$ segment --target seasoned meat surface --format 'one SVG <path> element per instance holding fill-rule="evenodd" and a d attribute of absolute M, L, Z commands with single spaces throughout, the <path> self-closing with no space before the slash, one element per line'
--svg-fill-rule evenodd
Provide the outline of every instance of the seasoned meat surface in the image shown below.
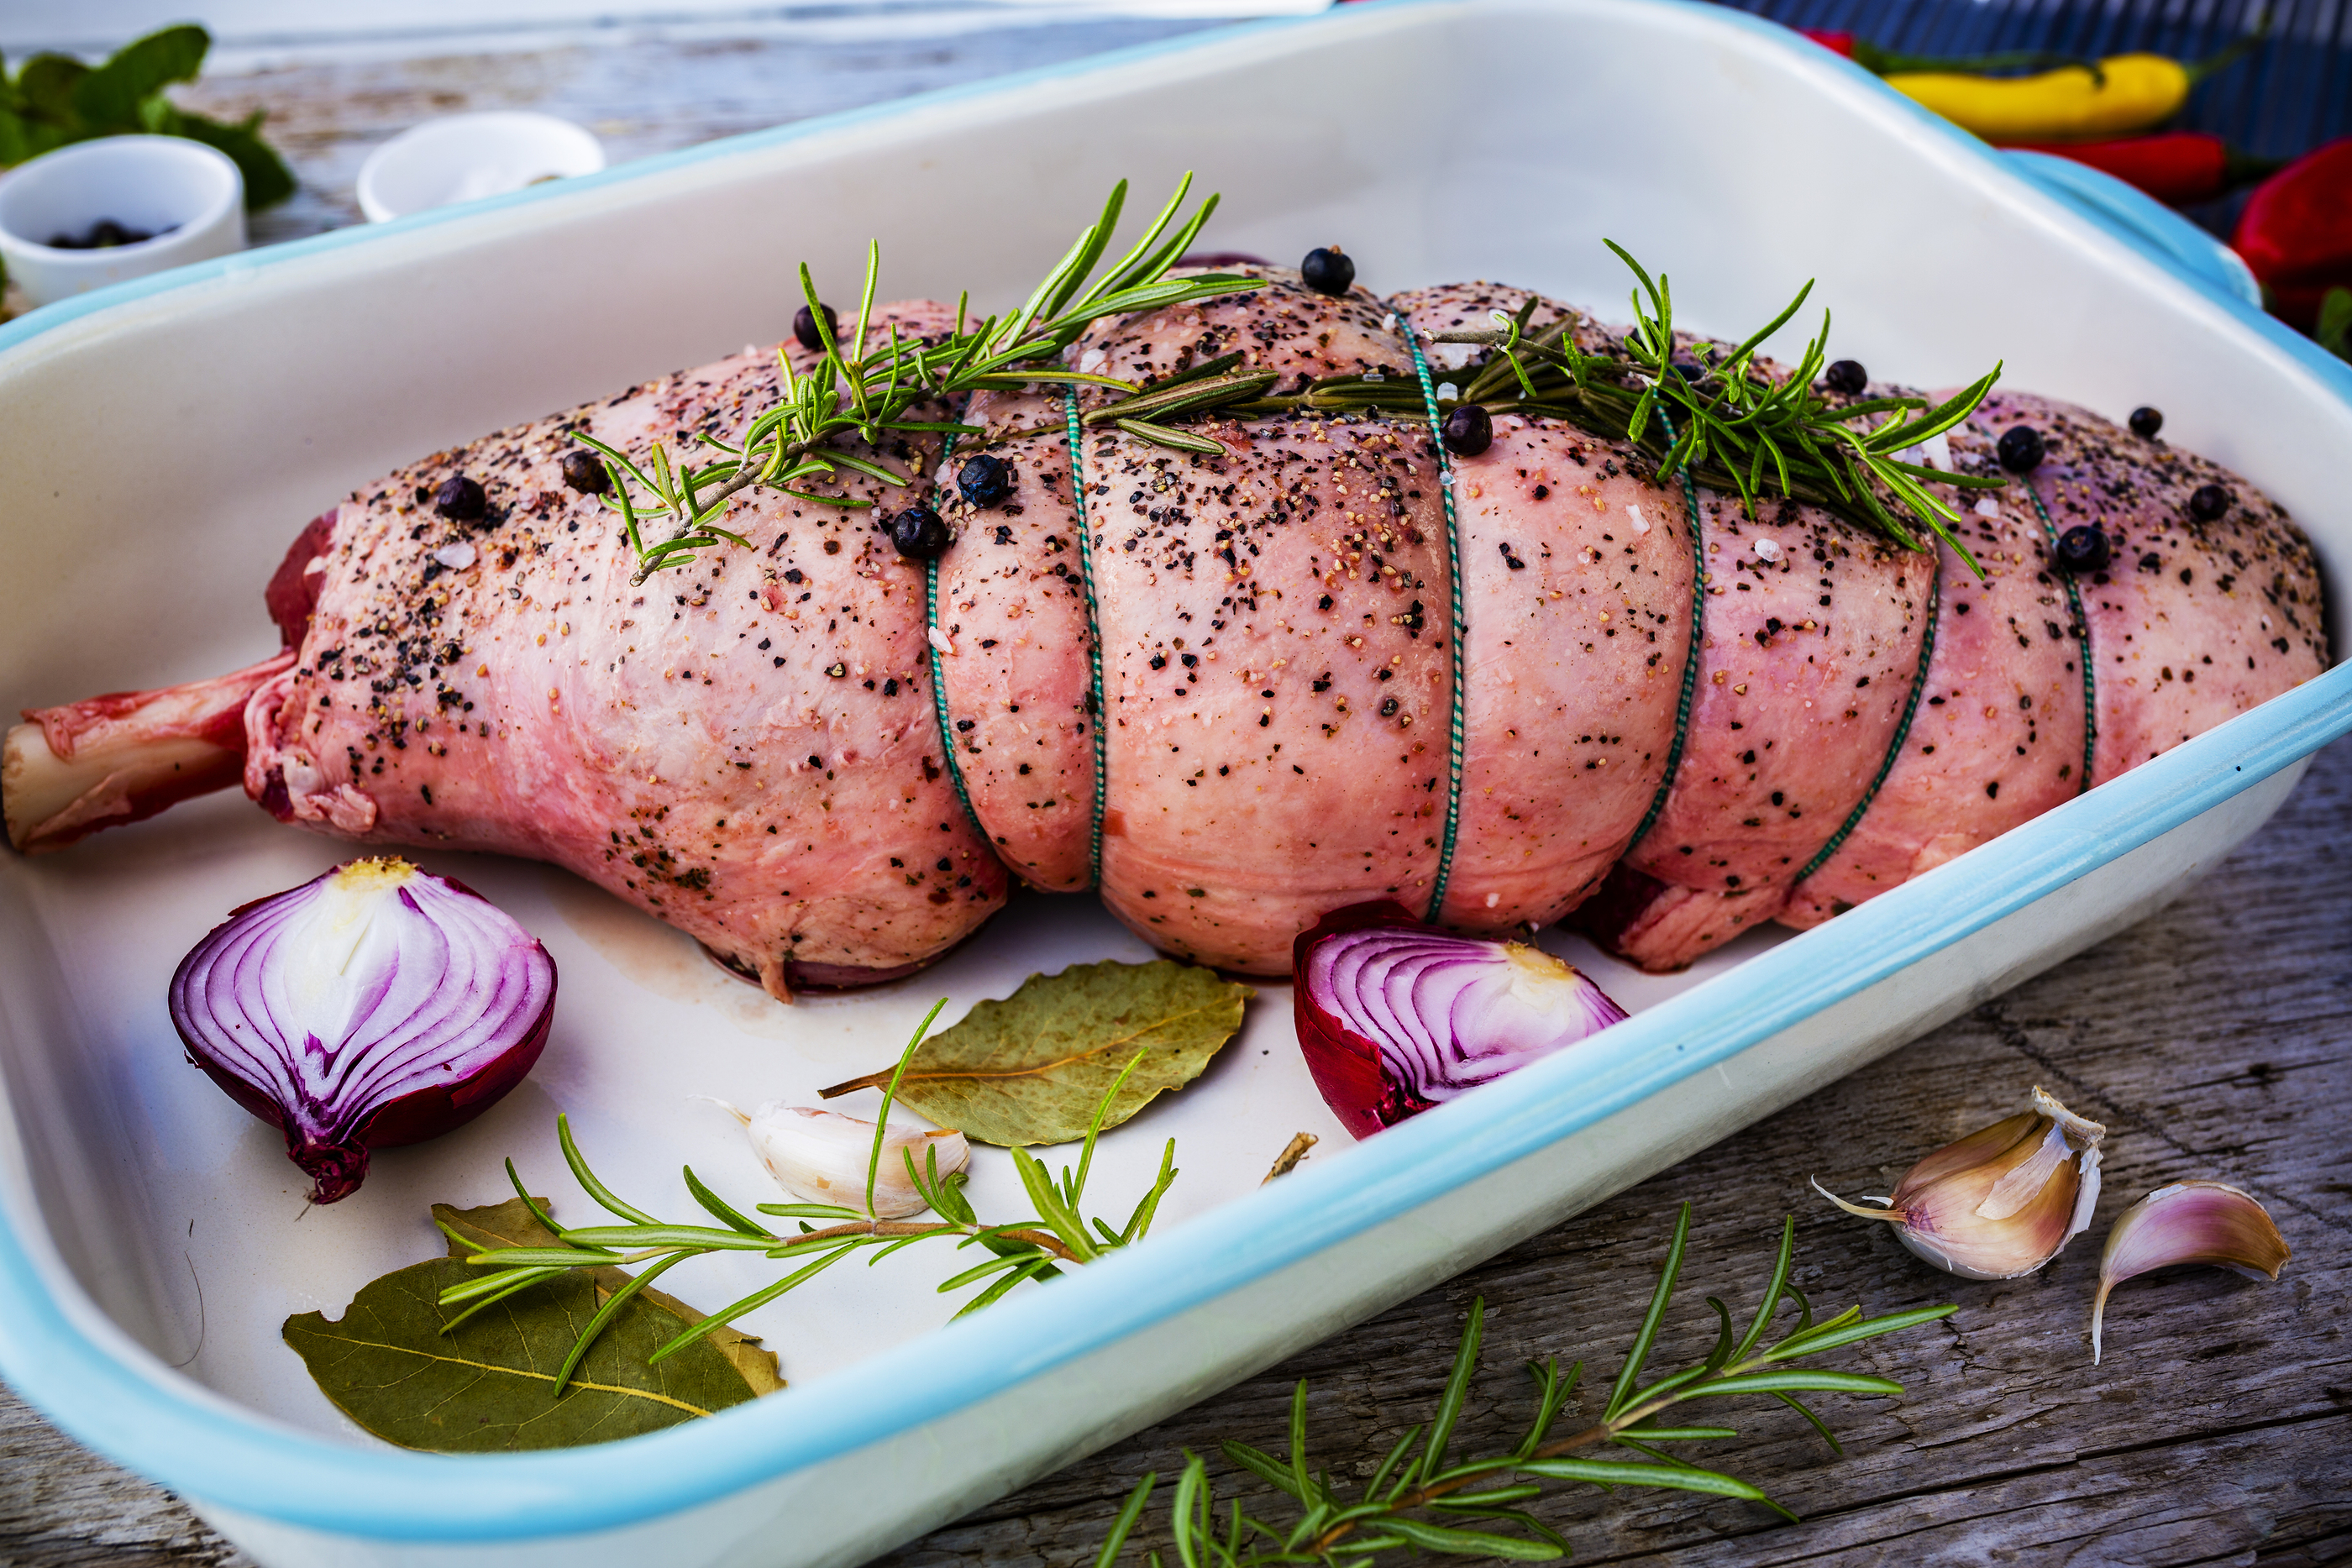
<path fill-rule="evenodd" d="M 370 842 L 498 850 L 556 862 L 685 930 L 772 991 L 904 973 L 965 936 L 1002 902 L 1007 880 L 946 782 L 930 695 L 921 572 L 895 554 L 877 520 L 902 494 L 868 476 L 848 474 L 840 492 L 876 507 L 821 507 L 761 490 L 738 496 L 724 520 L 759 548 L 715 550 L 632 588 L 633 557 L 612 510 L 564 484 L 560 465 L 581 429 L 625 452 L 736 433 L 778 388 L 772 351 L 747 352 L 433 456 L 347 498 L 337 512 L 299 664 L 258 692 L 247 711 L 247 789 L 281 818 Z M 487 503 L 478 519 L 443 517 L 433 498 L 457 475 L 481 485 Z M 863 455 L 909 477 L 929 474 L 937 453 L 910 439 Z M 910 336 L 941 329 L 943 308 L 919 303 L 887 313 Z"/>
<path fill-rule="evenodd" d="M 1822 509 L 1788 501 L 1767 504 L 1762 517 L 1748 517 L 1738 497 L 1699 491 L 1705 594 L 1698 674 L 1680 768 L 1656 825 L 1622 862 L 1607 920 L 1587 923 L 1623 955 L 1650 967 L 1675 967 L 1778 914 L 1799 873 L 1864 800 L 1909 707 L 1928 625 L 1933 559 L 1849 526 Z M 1637 908 L 1626 908 L 1626 880 L 1638 875 L 1657 890 Z"/>
<path fill-rule="evenodd" d="M 1445 455 L 1424 416 L 1423 383 L 1451 398 L 1479 377 L 1486 350 L 1433 340 L 1517 316 L 1622 361 L 1623 333 L 1561 303 L 1494 282 L 1328 298 L 1286 269 L 1250 267 L 1256 290 L 1096 326 L 1068 351 L 1069 368 L 1148 389 L 1231 355 L 1287 396 L 1338 378 L 1398 384 L 1375 413 L 1286 405 L 1187 420 L 1178 448 L 1121 428 L 1103 386 L 993 389 L 927 416 L 978 426 L 946 452 L 929 432 L 857 451 L 900 483 L 845 468 L 816 499 L 754 489 L 732 499 L 721 522 L 748 539 L 633 586 L 636 557 L 613 508 L 563 476 L 580 433 L 636 455 L 735 435 L 779 391 L 773 350 L 756 350 L 426 458 L 355 493 L 302 533 L 268 594 L 290 651 L 233 679 L 47 709 L 11 733 L 2 759 L 12 840 L 40 850 L 186 795 L 242 758 L 247 789 L 280 818 L 370 842 L 501 850 L 560 862 L 685 930 L 771 992 L 901 975 L 943 954 L 1001 904 L 1012 875 L 1055 891 L 1096 888 L 1118 916 L 1168 952 L 1253 973 L 1283 973 L 1294 935 L 1339 905 L 1388 897 L 1468 931 L 1497 935 L 1567 917 L 1642 966 L 1674 969 L 1769 919 L 1801 927 L 1832 916 L 2321 672 L 2326 660 L 2317 568 L 2301 531 L 2241 477 L 2062 402 L 2004 391 L 1926 457 L 1994 476 L 2004 431 L 2038 432 L 2041 460 L 1997 492 L 1951 488 L 1960 551 L 1911 552 L 1811 505 L 1695 491 L 1643 449 L 1555 418 L 1501 413 L 1482 450 Z M 950 525 L 935 581 L 890 543 L 891 514 L 927 499 Z M 945 308 L 917 301 L 882 313 L 909 337 L 944 331 Z"/>

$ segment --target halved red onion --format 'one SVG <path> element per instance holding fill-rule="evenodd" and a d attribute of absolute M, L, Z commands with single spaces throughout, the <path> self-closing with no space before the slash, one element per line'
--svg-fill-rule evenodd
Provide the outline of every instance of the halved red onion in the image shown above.
<path fill-rule="evenodd" d="M 1309 1068 L 1326 1102 L 1359 1139 L 1591 1035 L 1628 1016 L 1599 987 L 1567 963 L 1525 944 L 1467 937 L 1419 921 L 1400 904 L 1383 902 L 1353 906 L 1327 916 L 1293 944 L 1296 1029 Z"/>
<path fill-rule="evenodd" d="M 365 1176 L 371 1149 L 420 1142 L 470 1121 L 520 1082 L 540 1056 L 551 1024 L 557 977 L 551 956 L 518 923 L 468 888 L 394 857 L 355 860 L 295 889 L 241 906 L 181 962 L 169 988 L 170 1012 L 193 1062 L 252 1114 L 284 1129 L 289 1158 L 313 1178 L 312 1202 L 333 1203 L 356 1189 Z"/>

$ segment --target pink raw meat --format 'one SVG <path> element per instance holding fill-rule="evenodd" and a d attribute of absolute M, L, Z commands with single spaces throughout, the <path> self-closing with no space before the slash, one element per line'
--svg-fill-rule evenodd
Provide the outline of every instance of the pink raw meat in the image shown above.
<path fill-rule="evenodd" d="M 2049 444 L 2031 491 L 1954 492 L 1980 580 L 1952 551 L 1909 553 L 1809 505 L 1701 493 L 1696 557 L 1682 483 L 1636 448 L 1553 419 L 1501 414 L 1486 448 L 1440 463 L 1407 330 L 1450 397 L 1478 373 L 1481 348 L 1433 340 L 1515 314 L 1532 296 L 1493 283 L 1328 298 L 1282 268 L 1249 267 L 1261 290 L 1098 326 L 1069 352 L 1073 368 L 1150 387 L 1229 353 L 1290 391 L 1363 376 L 1392 410 L 1188 421 L 1222 453 L 1171 450 L 1097 419 L 1080 438 L 1081 520 L 1061 392 L 982 392 L 961 413 L 982 429 L 945 460 L 931 436 L 863 452 L 910 483 L 842 474 L 840 507 L 751 490 L 722 519 L 752 540 L 629 587 L 635 561 L 609 509 L 560 476 L 577 429 L 634 454 L 736 431 L 776 393 L 772 355 L 752 351 L 433 456 L 357 492 L 302 536 L 268 594 L 295 652 L 219 681 L 46 710 L 7 737 L 7 822 L 19 847 L 43 849 L 192 793 L 187 745 L 218 775 L 242 756 L 247 790 L 281 817 L 365 841 L 508 851 L 562 863 L 685 930 L 772 992 L 900 975 L 942 954 L 1000 905 L 1011 873 L 1050 890 L 1089 886 L 1098 786 L 1104 901 L 1167 951 L 1254 973 L 1283 972 L 1293 936 L 1334 908 L 1381 897 L 1427 909 L 1445 856 L 1458 653 L 1462 780 L 1442 918 L 1495 934 L 1568 915 L 1645 967 L 1674 968 L 1768 919 L 1811 925 L 2072 798 L 2083 786 L 2084 651 L 2095 671 L 2096 772 L 2105 779 L 2318 672 L 2326 664 L 2316 567 L 2294 524 L 2237 476 L 2063 404 L 2004 392 L 1951 435 L 1941 461 L 1990 474 L 2000 431 L 2028 422 Z M 891 548 L 887 514 L 929 494 L 953 528 L 928 622 L 924 570 Z M 2062 528 L 2097 523 L 2114 561 L 2081 578 L 2078 623 L 2031 495 Z M 1531 331 L 1565 320 L 1585 350 L 1623 359 L 1622 335 L 1556 301 L 1536 299 Z M 1008 496 L 983 507 L 958 492 L 955 470 L 979 455 L 1007 464 Z M 430 498 L 458 474 L 488 493 L 478 521 L 443 517 Z M 944 308 L 919 302 L 883 313 L 911 336 L 944 329 Z M 1691 653 L 1695 587 L 1701 623 L 1679 761 L 1664 796 Z M 2228 492 L 2221 515 L 2200 520 L 2189 498 L 2205 485 Z M 120 767 L 89 748 L 106 724 Z M 1088 665 L 1099 626 L 1101 713 Z"/>
<path fill-rule="evenodd" d="M 265 685 L 247 712 L 247 789 L 282 818 L 367 841 L 504 850 L 562 864 L 686 931 L 780 996 L 793 985 L 854 983 L 908 971 L 958 942 L 1003 901 L 1006 874 L 971 829 L 945 779 L 931 706 L 921 573 L 890 549 L 877 517 L 904 493 L 847 472 L 841 491 L 883 504 L 874 510 L 812 506 L 769 491 L 745 492 L 727 511 L 726 526 L 761 541 L 756 551 L 723 550 L 633 589 L 614 513 L 564 486 L 559 465 L 576 427 L 632 453 L 702 430 L 730 435 L 777 391 L 774 356 L 763 350 L 655 382 L 612 400 L 440 453 L 353 496 L 341 507 L 299 665 Z M 443 480 L 463 473 L 484 486 L 488 514 L 470 527 L 438 517 L 428 501 Z M 929 472 L 937 451 L 903 441 L 864 455 L 917 478 Z M 910 336 L 943 329 L 944 308 L 920 304 L 885 313 Z"/>

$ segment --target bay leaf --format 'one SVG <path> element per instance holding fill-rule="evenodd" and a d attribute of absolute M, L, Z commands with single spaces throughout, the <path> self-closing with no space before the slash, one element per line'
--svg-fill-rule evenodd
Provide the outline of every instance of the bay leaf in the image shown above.
<path fill-rule="evenodd" d="M 755 1397 L 759 1388 L 735 1359 L 743 1354 L 766 1361 L 765 1380 L 775 1379 L 774 1361 L 749 1342 L 730 1350 L 705 1339 L 651 1366 L 649 1354 L 700 1315 L 648 1290 L 625 1306 L 593 1345 L 560 1399 L 553 1395 L 554 1377 L 588 1320 L 624 1277 L 614 1270 L 572 1273 L 541 1283 L 481 1312 L 445 1335 L 441 1325 L 462 1309 L 439 1305 L 440 1291 L 479 1272 L 452 1256 L 399 1269 L 362 1287 L 341 1321 L 312 1312 L 289 1317 L 281 1332 L 329 1399 L 363 1428 L 401 1447 L 443 1452 L 521 1451 L 615 1440 L 691 1420 Z M 436 1215 L 484 1245 L 551 1242 L 517 1198 L 463 1212 L 436 1205 Z"/>
<path fill-rule="evenodd" d="M 519 1197 L 499 1204 L 463 1211 L 440 1203 L 432 1206 L 433 1218 L 484 1247 L 542 1247 L 558 1245 L 560 1239 L 540 1224 Z M 761 1349 L 760 1339 L 729 1326 L 714 1332 L 702 1342 L 715 1346 L 737 1368 L 755 1395 L 781 1392 L 786 1385 L 775 1354 Z M 698 1322 L 706 1315 L 658 1289 L 646 1288 L 639 1297 L 677 1317 L 683 1327 Z M 630 1276 L 616 1267 L 583 1271 L 596 1284 L 598 1304 L 627 1283 Z M 449 1244 L 448 1256 L 460 1259 L 466 1252 L 454 1241 Z M 551 1216 L 551 1205 L 543 1197 L 534 1199 Z"/>
<path fill-rule="evenodd" d="M 927 1039 L 916 1051 L 898 1083 L 898 1099 L 924 1117 L 982 1142 L 1008 1146 L 1081 1140 L 1112 1084 L 1139 1052 L 1144 1055 L 1103 1118 L 1106 1131 L 1126 1122 L 1159 1094 L 1191 1083 L 1241 1026 L 1244 1004 L 1255 991 L 1204 967 L 1163 959 L 1142 964 L 1106 961 L 1031 977 L 1007 999 L 982 1001 L 961 1021 Z M 823 1099 L 889 1082 L 890 1069 L 821 1091 Z"/>

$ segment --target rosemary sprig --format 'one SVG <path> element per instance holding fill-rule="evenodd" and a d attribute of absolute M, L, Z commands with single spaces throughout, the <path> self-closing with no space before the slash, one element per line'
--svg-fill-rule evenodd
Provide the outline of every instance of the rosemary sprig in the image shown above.
<path fill-rule="evenodd" d="M 1094 271 L 1107 253 L 1126 198 L 1126 181 L 1114 187 L 1099 218 L 1087 228 L 1018 309 L 966 326 L 968 298 L 959 302 L 955 329 L 940 342 L 907 341 L 893 329 L 877 342 L 872 317 L 879 270 L 878 245 L 870 245 L 854 326 L 845 338 L 836 336 L 804 263 L 798 277 L 824 345 L 816 366 L 798 374 L 781 348 L 782 398 L 750 420 L 735 443 L 698 436 L 722 455 L 698 467 L 654 443 L 645 464 L 581 432 L 574 438 L 602 455 L 612 483 L 604 503 L 618 512 L 637 564 L 632 585 L 720 543 L 749 544 L 718 523 L 732 496 L 755 485 L 823 506 L 868 507 L 871 501 L 809 488 L 849 471 L 899 487 L 911 477 L 844 450 L 845 441 L 877 444 L 886 434 L 979 433 L 976 427 L 918 416 L 927 405 L 987 388 L 1017 388 L 1040 382 L 1094 383 L 1133 392 L 1133 383 L 1062 368 L 1057 361 L 1091 323 L 1105 317 L 1154 309 L 1259 287 L 1257 280 L 1213 272 L 1171 280 L 1165 275 L 1185 253 L 1218 204 L 1213 194 L 1178 222 L 1192 180 L 1189 172 L 1139 239 L 1097 278 Z M 670 522 L 668 534 L 648 544 L 643 525 L 657 517 Z"/>
<path fill-rule="evenodd" d="M 2000 365 L 1938 406 L 1916 398 L 1885 398 L 1838 405 L 1822 397 L 1813 385 L 1826 366 L 1830 313 L 1789 374 L 1776 380 L 1756 364 L 1756 350 L 1801 308 L 1814 286 L 1809 281 L 1774 319 L 1707 363 L 1676 361 L 1670 286 L 1612 241 L 1604 241 L 1639 280 L 1631 298 L 1636 322 L 1622 340 L 1624 360 L 1579 350 L 1565 321 L 1530 338 L 1528 310 L 1498 329 L 1443 334 L 1437 340 L 1490 344 L 1496 352 L 1465 396 L 1495 411 L 1548 414 L 1616 433 L 1654 453 L 1664 471 L 1688 465 L 1700 482 L 1735 491 L 1752 516 L 1767 481 L 1780 495 L 1819 504 L 1915 550 L 1925 548 L 1899 514 L 1905 514 L 1951 546 L 1976 570 L 1976 562 L 1948 528 L 1961 519 L 1927 484 L 1999 489 L 2002 478 L 1947 472 L 1904 460 L 1901 454 L 1960 424 L 2000 379 Z M 1864 430 L 1855 425 L 1880 414 L 1885 417 Z"/>
<path fill-rule="evenodd" d="M 1765 490 L 1821 505 L 1913 550 L 1925 548 L 1905 517 L 1947 541 L 1976 570 L 1976 562 L 1948 528 L 1961 519 L 1927 485 L 1998 489 L 2001 477 L 1950 473 L 1906 461 L 1900 454 L 1956 427 L 1981 402 L 2001 373 L 1999 366 L 1939 406 L 1914 398 L 1885 398 L 1838 405 L 1822 398 L 1813 384 L 1827 364 L 1828 313 L 1793 370 L 1776 381 L 1756 363 L 1756 349 L 1804 306 L 1811 282 L 1771 321 L 1706 365 L 1676 361 L 1670 287 L 1614 242 L 1605 242 L 1635 276 L 1634 326 L 1622 340 L 1623 357 L 1584 352 L 1574 341 L 1570 319 L 1530 334 L 1534 301 L 1496 328 L 1444 333 L 1435 341 L 1487 346 L 1488 359 L 1463 374 L 1458 393 L 1438 395 L 1441 416 L 1463 405 L 1559 419 L 1643 446 L 1667 473 L 1687 465 L 1700 483 L 1736 492 L 1751 516 Z M 1319 411 L 1422 415 L 1421 389 L 1410 379 L 1357 376 L 1327 380 L 1287 395 L 1267 395 L 1272 375 L 1233 373 L 1239 356 L 1225 356 L 1181 378 L 1106 402 L 1084 416 L 1087 423 L 1112 423 L 1143 439 L 1192 451 L 1215 447 L 1201 436 L 1171 439 L 1167 421 L 1214 414 L 1244 418 Z"/>
<path fill-rule="evenodd" d="M 1363 1568 L 1395 1550 L 1526 1561 L 1549 1561 L 1568 1555 L 1567 1542 L 1517 1505 L 1541 1495 L 1547 1479 L 1677 1490 L 1755 1501 L 1794 1519 L 1752 1483 L 1676 1458 L 1666 1446 L 1736 1437 L 1729 1426 L 1665 1426 L 1656 1419 L 1675 1405 L 1700 1399 L 1766 1393 L 1798 1409 L 1839 1453 L 1829 1427 L 1796 1396 L 1812 1391 L 1898 1396 L 1903 1387 L 1890 1379 L 1794 1364 L 1823 1352 L 1943 1318 L 1957 1310 L 1948 1304 L 1865 1319 L 1857 1306 L 1817 1324 L 1804 1295 L 1790 1283 L 1794 1245 L 1793 1217 L 1785 1223 L 1775 1263 L 1754 1318 L 1736 1341 L 1729 1308 L 1709 1296 L 1722 1327 L 1706 1357 L 1693 1366 L 1644 1382 L 1650 1358 L 1685 1257 L 1691 1209 L 1683 1204 L 1658 1284 L 1597 1422 L 1563 1437 L 1550 1434 L 1581 1373 L 1580 1361 L 1562 1372 L 1554 1357 L 1527 1364 L 1536 1391 L 1536 1410 L 1522 1439 L 1506 1453 L 1457 1461 L 1448 1452 L 1478 1359 L 1484 1301 L 1475 1301 L 1447 1382 L 1431 1420 L 1404 1433 L 1363 1487 L 1345 1489 L 1308 1465 L 1306 1380 L 1294 1389 L 1286 1458 L 1236 1441 L 1221 1444 L 1226 1458 L 1294 1500 L 1298 1516 L 1281 1527 L 1255 1518 L 1234 1499 L 1221 1510 L 1203 1458 L 1188 1450 L 1169 1520 L 1182 1568 L 1259 1568 L 1295 1563 Z M 1096 1568 L 1112 1568 L 1151 1498 L 1159 1478 L 1151 1472 L 1130 1491 L 1096 1559 Z M 1764 1343 L 1784 1298 L 1793 1298 L 1801 1314 L 1794 1331 Z M 1528 1535 L 1462 1527 L 1465 1521 L 1521 1525 Z M 1612 1448 L 1637 1452 L 1643 1458 L 1586 1457 L 1581 1450 Z"/>
<path fill-rule="evenodd" d="M 626 1301 L 679 1261 L 719 1252 L 754 1252 L 795 1267 L 782 1277 L 708 1316 L 656 1348 L 647 1359 L 656 1363 L 798 1287 L 855 1252 L 866 1251 L 868 1266 L 919 1242 L 953 1238 L 958 1250 L 975 1246 L 992 1256 L 939 1285 L 941 1294 L 986 1282 L 954 1315 L 960 1317 L 995 1302 L 1024 1281 L 1045 1280 L 1142 1240 L 1176 1175 L 1173 1138 L 1168 1141 L 1157 1177 L 1120 1228 L 1085 1216 L 1084 1200 L 1095 1147 L 1110 1104 L 1145 1055 L 1139 1052 L 1108 1090 L 1083 1142 L 1078 1165 L 1055 1176 L 1023 1148 L 1009 1151 L 1036 1216 L 1006 1223 L 982 1224 L 964 1194 L 964 1173 L 940 1174 L 934 1145 L 918 1170 L 911 1149 L 900 1151 L 909 1177 L 936 1219 L 885 1220 L 876 1216 L 874 1197 L 891 1105 L 907 1066 L 946 1001 L 942 998 L 919 1024 L 888 1081 L 870 1153 L 864 1209 L 821 1204 L 761 1204 L 757 1213 L 798 1221 L 798 1233 L 785 1235 L 724 1202 L 687 1166 L 682 1173 L 690 1196 L 719 1225 L 667 1223 L 619 1198 L 593 1173 L 572 1137 L 567 1117 L 558 1115 L 559 1145 L 573 1175 L 593 1199 L 625 1224 L 562 1228 L 534 1204 L 510 1159 L 506 1165 L 511 1184 L 536 1219 L 559 1239 L 553 1247 L 478 1249 L 466 1260 L 486 1273 L 442 1291 L 440 1304 L 463 1308 L 442 1329 L 446 1333 L 477 1312 L 570 1270 L 647 1264 L 607 1301 L 584 1327 L 556 1376 L 558 1395 Z"/>

